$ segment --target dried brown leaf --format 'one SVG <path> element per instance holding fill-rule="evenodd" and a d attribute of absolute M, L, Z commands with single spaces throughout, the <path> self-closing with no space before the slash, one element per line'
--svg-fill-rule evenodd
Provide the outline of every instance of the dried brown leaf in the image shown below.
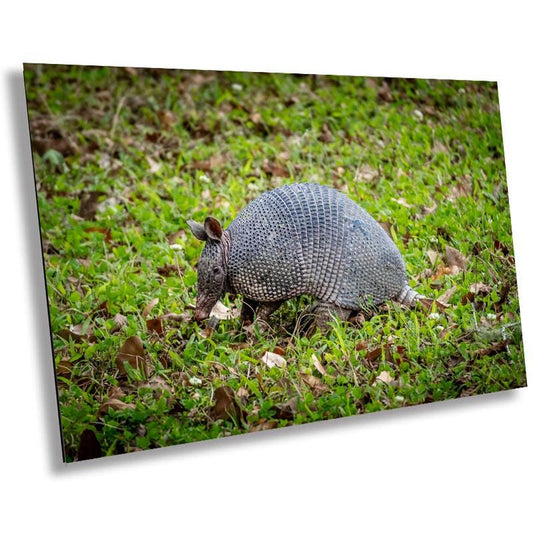
<path fill-rule="evenodd" d="M 214 391 L 215 405 L 211 408 L 210 413 L 211 419 L 218 420 L 220 419 L 225 420 L 229 418 L 235 419 L 237 421 L 243 421 L 246 415 L 236 400 L 235 392 L 228 386 L 221 386 Z"/>
<path fill-rule="evenodd" d="M 228 320 L 236 318 L 239 316 L 239 311 L 236 307 L 230 308 L 227 307 L 219 301 L 217 301 L 210 314 L 211 317 L 215 317 L 220 320 Z"/>
<path fill-rule="evenodd" d="M 391 200 L 400 205 L 407 208 L 412 208 L 413 206 L 406 201 L 403 197 L 399 197 L 401 198 L 392 198 Z"/>
<path fill-rule="evenodd" d="M 191 169 L 204 171 L 205 172 L 212 170 L 214 168 L 222 166 L 227 160 L 226 156 L 217 153 L 205 160 L 199 161 L 195 161 L 189 164 Z"/>
<path fill-rule="evenodd" d="M 149 302 L 143 310 L 141 314 L 142 318 L 146 318 L 152 310 L 159 302 L 159 298 L 155 298 Z"/>
<path fill-rule="evenodd" d="M 507 347 L 510 342 L 509 338 L 505 340 L 494 342 L 488 347 L 474 351 L 472 355 L 475 357 L 489 356 L 496 355 L 506 350 Z"/>
<path fill-rule="evenodd" d="M 328 386 L 321 381 L 320 379 L 313 375 L 302 372 L 301 371 L 300 375 L 303 381 L 310 387 L 313 392 L 320 393 L 328 390 Z"/>
<path fill-rule="evenodd" d="M 387 384 L 391 383 L 395 380 L 394 379 L 388 371 L 382 371 L 376 378 L 376 382 L 375 380 L 374 384 L 379 381 Z"/>
<path fill-rule="evenodd" d="M 98 191 L 85 191 L 80 194 L 80 207 L 78 215 L 84 219 L 89 220 L 93 220 L 98 212 L 98 206 L 100 198 L 105 195 Z"/>
<path fill-rule="evenodd" d="M 147 319 L 146 322 L 147 330 L 152 333 L 157 333 L 155 334 L 162 335 L 164 332 L 163 323 L 161 319 L 162 318 L 156 318 L 152 319 Z"/>
<path fill-rule="evenodd" d="M 334 137 L 327 124 L 323 123 L 322 127 L 322 131 L 318 138 L 321 142 L 328 143 L 330 143 L 334 141 Z"/>
<path fill-rule="evenodd" d="M 63 359 L 57 364 L 56 371 L 56 375 L 59 376 L 63 377 L 70 378 L 72 370 L 74 365 L 69 360 Z"/>
<path fill-rule="evenodd" d="M 119 313 L 118 313 L 113 317 L 114 325 L 110 330 L 110 334 L 113 334 L 119 331 L 124 327 L 127 325 L 128 321 L 127 317 Z"/>
<path fill-rule="evenodd" d="M 451 246 L 446 246 L 446 258 L 447 266 L 451 268 L 457 267 L 461 271 L 466 270 L 466 259 L 464 255 L 459 251 Z"/>
<path fill-rule="evenodd" d="M 315 354 L 312 354 L 311 358 L 312 358 L 313 363 L 318 372 L 322 375 L 326 375 L 327 373 L 325 369 Z"/>
<path fill-rule="evenodd" d="M 261 356 L 261 361 L 265 363 L 269 368 L 277 367 L 282 368 L 286 366 L 286 360 L 280 355 L 273 352 L 266 351 L 262 357 Z"/>
<path fill-rule="evenodd" d="M 276 428 L 278 426 L 278 422 L 274 420 L 269 420 L 265 418 L 261 419 L 255 424 L 250 428 L 250 432 L 255 432 L 272 429 Z"/>
<path fill-rule="evenodd" d="M 91 342 L 95 340 L 95 336 L 93 334 L 93 328 L 92 324 L 83 322 L 83 323 L 75 325 L 71 325 L 68 329 L 61 329 L 57 334 L 66 340 L 72 339 L 77 340 L 85 340 Z"/>
<path fill-rule="evenodd" d="M 97 414 L 99 416 L 103 414 L 107 414 L 109 411 L 109 409 L 114 409 L 112 410 L 118 411 L 126 409 L 134 409 L 135 405 L 123 402 L 117 398 L 111 398 L 102 404 L 99 408 Z"/>
<path fill-rule="evenodd" d="M 89 233 L 98 233 L 103 234 L 106 242 L 110 242 L 112 241 L 111 232 L 108 228 L 92 227 L 88 228 L 84 228 L 84 232 Z"/>
<path fill-rule="evenodd" d="M 465 175 L 459 179 L 457 183 L 450 191 L 450 199 L 455 200 L 461 197 L 467 196 L 472 194 L 472 187 L 471 178 L 469 175 Z"/>
<path fill-rule="evenodd" d="M 169 277 L 176 274 L 181 272 L 181 270 L 177 265 L 173 264 L 166 264 L 163 266 L 157 267 L 157 271 L 160 276 L 165 277 Z"/>
<path fill-rule="evenodd" d="M 430 260 L 430 263 L 433 268 L 436 264 L 439 256 L 438 252 L 437 252 L 433 250 L 427 250 L 427 252 L 426 252 Z"/>
<path fill-rule="evenodd" d="M 355 181 L 364 182 L 368 182 L 377 179 L 379 175 L 379 171 L 368 164 L 364 164 L 357 167 L 354 178 Z"/>
<path fill-rule="evenodd" d="M 285 178 L 290 177 L 290 172 L 286 166 L 279 165 L 269 161 L 268 159 L 264 159 L 262 163 L 261 168 L 266 174 L 276 177 Z"/>
<path fill-rule="evenodd" d="M 125 363 L 128 363 L 134 369 L 141 369 L 146 375 L 146 366 L 145 353 L 142 341 L 138 336 L 130 336 L 123 344 L 116 357 L 116 363 L 121 375 L 127 375 Z"/>
<path fill-rule="evenodd" d="M 453 286 L 450 288 L 437 298 L 437 302 L 438 302 L 445 305 L 448 304 L 450 299 L 452 295 L 456 292 L 457 288 L 456 286 Z"/>

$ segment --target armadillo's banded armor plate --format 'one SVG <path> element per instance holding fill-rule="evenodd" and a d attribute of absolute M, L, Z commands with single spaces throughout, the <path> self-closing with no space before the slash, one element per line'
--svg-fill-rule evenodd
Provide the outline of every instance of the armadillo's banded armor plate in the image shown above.
<path fill-rule="evenodd" d="M 359 309 L 366 303 L 378 304 L 397 295 L 406 285 L 405 268 L 398 249 L 380 225 L 364 210 L 343 194 L 333 189 L 315 184 L 293 184 L 266 192 L 248 205 L 229 226 L 230 246 L 228 261 L 228 277 L 232 289 L 246 297 L 262 302 L 288 299 L 305 293 L 349 309 Z"/>

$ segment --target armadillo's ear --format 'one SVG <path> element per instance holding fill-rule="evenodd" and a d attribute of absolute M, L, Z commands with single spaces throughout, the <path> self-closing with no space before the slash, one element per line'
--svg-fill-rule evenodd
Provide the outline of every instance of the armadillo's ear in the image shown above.
<path fill-rule="evenodd" d="M 213 240 L 220 241 L 222 237 L 222 231 L 223 233 L 222 227 L 219 221 L 212 217 L 206 217 L 204 224 L 204 228 L 205 232 L 209 238 Z"/>
<path fill-rule="evenodd" d="M 188 220 L 187 223 L 191 230 L 194 235 L 200 240 L 205 241 L 207 240 L 208 236 L 202 225 L 198 223 L 193 220 Z"/>

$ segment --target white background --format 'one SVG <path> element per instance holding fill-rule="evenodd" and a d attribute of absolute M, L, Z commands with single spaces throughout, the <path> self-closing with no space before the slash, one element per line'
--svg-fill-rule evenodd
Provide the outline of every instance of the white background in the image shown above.
<path fill-rule="evenodd" d="M 5 531 L 25 531 L 36 527 L 53 531 L 136 531 L 166 528 L 217 531 L 357 530 L 428 531 L 524 531 L 531 522 L 532 437 L 532 391 L 527 389 L 247 436 L 62 466 L 50 352 L 21 69 L 22 61 L 39 62 L 377 75 L 498 80 L 527 362 L 532 371 L 533 275 L 531 246 L 532 62 L 531 18 L 520 6 L 527 2 L 443 2 L 367 1 L 362 9 L 357 2 L 212 2 L 191 2 L 189 7 L 175 7 L 181 2 L 93 2 L 5 2 L 2 7 L 0 104 L 1 264 L 2 295 L 1 310 L 1 471 L 0 527 Z"/>

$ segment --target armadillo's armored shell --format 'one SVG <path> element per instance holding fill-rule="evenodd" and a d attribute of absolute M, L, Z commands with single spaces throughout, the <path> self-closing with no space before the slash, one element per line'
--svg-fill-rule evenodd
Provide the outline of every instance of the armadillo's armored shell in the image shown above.
<path fill-rule="evenodd" d="M 308 294 L 348 309 L 359 309 L 366 303 L 377 304 L 397 296 L 407 285 L 404 265 L 398 249 L 380 225 L 364 210 L 343 194 L 328 187 L 305 183 L 285 186 L 265 193 L 249 204 L 229 226 L 230 248 L 228 259 L 228 280 L 234 291 L 248 298 L 262 302 L 288 299 L 301 294 Z"/>

